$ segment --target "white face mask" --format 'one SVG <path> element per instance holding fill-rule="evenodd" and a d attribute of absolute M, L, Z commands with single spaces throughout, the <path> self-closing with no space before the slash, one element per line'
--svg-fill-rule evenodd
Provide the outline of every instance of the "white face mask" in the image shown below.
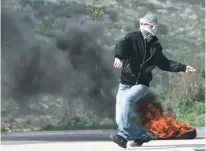
<path fill-rule="evenodd" d="M 140 29 L 143 35 L 145 36 L 149 36 L 150 35 L 154 36 L 156 32 L 155 29 L 155 27 L 151 28 L 153 29 L 150 28 L 141 26 Z"/>
<path fill-rule="evenodd" d="M 156 29 L 156 25 L 153 25 L 153 28 L 149 28 L 148 26 L 140 26 L 140 29 L 142 33 L 144 36 L 149 35 L 154 36 L 156 32 L 155 29 Z M 144 19 L 140 18 L 140 24 L 143 23 L 143 24 L 146 23 L 148 24 L 148 21 Z"/>

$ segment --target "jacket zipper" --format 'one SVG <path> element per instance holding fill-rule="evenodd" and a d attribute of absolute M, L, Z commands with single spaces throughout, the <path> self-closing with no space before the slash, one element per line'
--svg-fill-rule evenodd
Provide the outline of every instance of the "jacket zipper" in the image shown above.
<path fill-rule="evenodd" d="M 141 65 L 140 66 L 140 70 L 138 74 L 138 76 L 136 80 L 136 86 L 138 84 L 140 75 L 141 74 L 142 66 L 152 58 L 152 53 L 150 56 L 146 61 L 144 61 L 146 56 L 146 44 L 144 41 L 144 47 L 145 51 L 143 61 Z M 158 42 L 157 40 L 154 44 L 152 44 L 151 48 L 152 50 L 152 46 Z"/>

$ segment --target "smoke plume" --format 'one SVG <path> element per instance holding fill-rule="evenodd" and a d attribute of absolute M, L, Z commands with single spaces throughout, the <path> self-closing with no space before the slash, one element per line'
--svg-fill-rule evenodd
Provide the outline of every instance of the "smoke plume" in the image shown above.
<path fill-rule="evenodd" d="M 33 31 L 37 26 L 24 12 L 16 12 L 13 10 L 3 9 L 2 12 L 2 90 L 2 102 L 11 99 L 19 106 L 20 110 L 28 114 L 32 112 L 29 104 L 34 102 L 41 103 L 41 97 L 49 95 L 66 100 L 66 106 L 73 106 L 75 103 L 74 111 L 83 104 L 85 110 L 92 110 L 100 116 L 113 116 L 115 98 L 112 92 L 118 82 L 112 68 L 112 52 L 106 50 L 103 46 L 108 44 L 108 38 L 104 36 L 104 28 L 102 25 L 91 20 L 86 21 L 82 21 L 83 14 L 77 17 L 79 18 L 70 16 L 65 24 L 65 28 L 61 30 L 60 34 L 56 34 L 55 36 L 48 38 L 42 37 Z M 58 29 L 52 28 L 51 31 L 52 32 Z M 62 23 L 61 19 L 58 24 Z"/>

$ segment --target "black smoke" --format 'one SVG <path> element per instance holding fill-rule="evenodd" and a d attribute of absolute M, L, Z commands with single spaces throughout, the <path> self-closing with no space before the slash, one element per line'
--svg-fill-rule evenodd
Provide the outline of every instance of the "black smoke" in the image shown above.
<path fill-rule="evenodd" d="M 38 25 L 30 19 L 28 19 L 28 15 L 20 11 L 19 12 L 6 8 L 8 9 L 2 9 L 2 25 L 1 29 L 2 33 L 2 56 L 1 60 L 2 64 L 2 101 L 7 101 L 9 98 L 16 102 L 22 113 L 27 114 L 33 113 L 28 104 L 41 101 L 40 96 L 52 95 L 66 100 L 68 106 L 75 104 L 74 108 L 78 109 L 79 103 L 83 103 L 85 110 L 93 110 L 97 115 L 104 116 L 113 116 L 114 110 L 115 96 L 111 93 L 117 85 L 117 77 L 116 77 L 112 67 L 113 56 L 112 52 L 104 48 L 104 45 L 107 45 L 110 40 L 105 36 L 104 26 L 91 20 L 82 21 L 82 16 L 86 16 L 83 14 L 74 17 L 70 16 L 69 17 L 64 29 L 57 29 L 61 30 L 60 34 L 54 35 L 46 39 L 44 36 L 41 40 L 41 35 L 34 32 Z M 58 30 L 51 27 L 51 32 Z M 81 101 L 76 101 L 80 99 Z"/>

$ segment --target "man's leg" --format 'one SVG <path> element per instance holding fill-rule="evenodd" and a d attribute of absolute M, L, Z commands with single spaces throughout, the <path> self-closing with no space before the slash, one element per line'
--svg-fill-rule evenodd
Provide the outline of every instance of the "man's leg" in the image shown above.
<path fill-rule="evenodd" d="M 140 146 L 144 143 L 150 141 L 151 137 L 148 133 L 146 129 L 139 123 L 136 123 L 134 126 L 133 132 L 134 131 L 135 131 L 135 135 L 133 136 L 135 139 L 133 143 L 132 142 L 131 146 Z M 131 90 L 129 96 L 131 97 L 130 101 L 133 106 L 140 98 L 145 96 L 148 91 L 148 87 L 147 87 L 143 85 L 135 85 Z M 140 94 L 139 96 L 137 95 Z M 133 107 L 132 109 L 134 109 Z"/>
<path fill-rule="evenodd" d="M 129 86 L 120 84 L 116 99 L 116 122 L 118 126 L 118 130 L 117 137 L 123 138 L 123 142 L 119 143 L 119 145 L 123 147 L 125 145 L 124 141 L 125 143 L 129 138 L 130 119 L 130 115 L 132 106 L 135 102 L 135 101 L 144 96 L 148 89 L 146 86 L 142 85 L 136 85 L 131 87 Z M 117 144 L 118 142 L 117 138 L 112 138 Z M 116 139 L 116 141 L 114 140 Z"/>
<path fill-rule="evenodd" d="M 127 128 L 127 124 L 128 118 L 127 116 L 123 116 L 125 113 L 126 112 L 128 111 L 125 105 L 125 103 L 127 99 L 127 94 L 130 89 L 131 86 L 122 84 L 120 83 L 118 91 L 116 98 L 116 112 L 115 116 L 116 122 L 118 126 L 118 135 L 122 136 L 123 138 L 127 139 L 127 131 L 123 130 Z"/>
<path fill-rule="evenodd" d="M 128 90 L 127 91 L 125 95 L 124 99 L 122 99 L 121 106 L 120 105 L 121 110 L 121 114 L 120 115 L 123 126 L 122 125 L 121 131 L 120 131 L 117 133 L 126 139 L 129 139 L 130 135 L 129 133 L 130 123 L 130 118 L 131 112 L 133 108 L 133 106 L 136 102 L 137 101 L 147 93 L 148 89 L 149 88 L 144 85 L 134 85 Z M 143 131 L 142 127 L 141 127 L 137 125 L 136 128 L 142 131 L 142 133 L 140 131 L 140 134 L 145 134 Z M 140 135 L 139 136 L 140 138 Z"/>
<path fill-rule="evenodd" d="M 116 97 L 116 110 L 115 117 L 116 123 L 118 127 L 118 134 L 119 132 L 124 133 L 124 131 L 122 131 L 124 128 L 124 120 L 122 116 L 123 110 L 122 111 L 123 104 L 122 104 L 124 101 L 126 97 L 126 94 L 130 88 L 130 86 L 129 85 L 125 85 L 120 83 L 119 86 L 118 91 Z M 120 146 L 124 148 L 126 148 L 127 144 L 127 140 L 124 136 L 120 135 L 111 135 L 110 138 L 111 139 Z"/>
<path fill-rule="evenodd" d="M 118 91 L 116 97 L 116 108 L 115 117 L 116 123 L 118 127 L 118 134 L 113 136 L 112 134 L 110 137 L 111 139 L 120 146 L 124 148 L 126 148 L 127 142 L 127 140 L 124 135 L 120 135 L 123 134 L 124 134 L 124 129 L 123 131 L 124 127 L 125 123 L 124 124 L 125 120 L 123 116 L 122 117 L 123 111 L 122 107 L 124 107 L 123 104 L 124 100 L 126 99 L 126 95 L 131 86 L 123 84 L 120 83 L 119 86 Z"/>

